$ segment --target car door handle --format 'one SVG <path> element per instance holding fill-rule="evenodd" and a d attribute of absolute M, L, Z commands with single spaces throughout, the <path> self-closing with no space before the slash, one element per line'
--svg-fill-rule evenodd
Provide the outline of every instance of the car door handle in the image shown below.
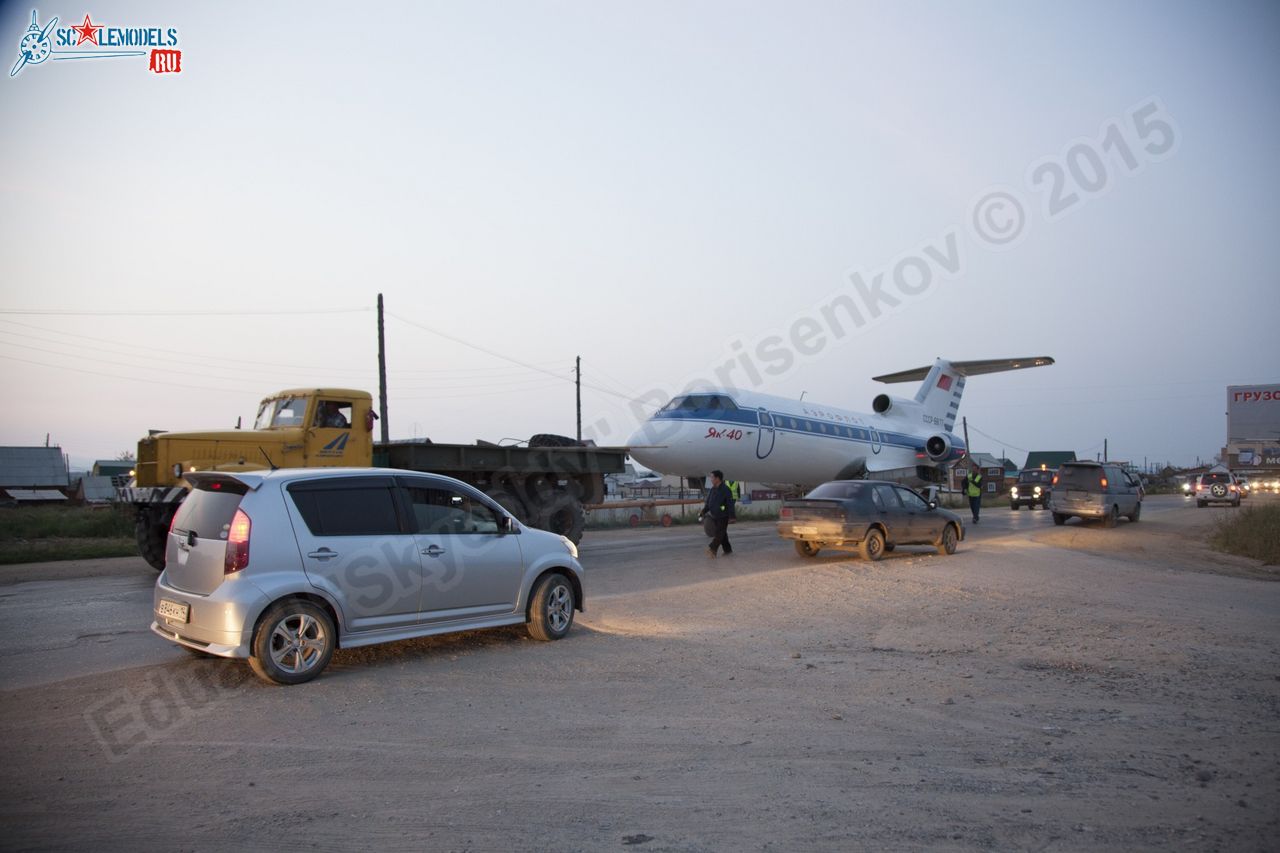
<path fill-rule="evenodd" d="M 310 558 L 320 560 L 322 561 L 337 557 L 339 554 L 326 547 L 323 547 L 318 550 L 311 552 L 307 555 Z"/>
<path fill-rule="evenodd" d="M 421 551 L 422 555 L 433 557 L 438 557 L 447 552 L 445 549 L 441 548 L 437 545 L 431 545 L 431 546 Z"/>

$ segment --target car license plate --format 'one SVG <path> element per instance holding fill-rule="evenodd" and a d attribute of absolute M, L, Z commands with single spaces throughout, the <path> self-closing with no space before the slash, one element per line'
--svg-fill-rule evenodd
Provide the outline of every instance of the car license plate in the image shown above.
<path fill-rule="evenodd" d="M 161 599 L 157 607 L 157 613 L 167 621 L 185 623 L 189 620 L 189 605 L 164 599 Z"/>
<path fill-rule="evenodd" d="M 806 536 L 810 536 L 817 535 L 817 528 L 813 526 L 793 526 L 793 533 L 797 535 Z"/>

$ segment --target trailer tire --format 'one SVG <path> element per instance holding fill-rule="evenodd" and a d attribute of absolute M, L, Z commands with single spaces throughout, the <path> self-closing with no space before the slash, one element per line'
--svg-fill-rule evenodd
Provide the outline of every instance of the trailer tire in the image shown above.
<path fill-rule="evenodd" d="M 543 497 L 534 508 L 532 526 L 565 536 L 575 544 L 581 541 L 585 527 L 585 512 L 581 503 L 574 497 L 566 492 L 557 491 Z"/>
<path fill-rule="evenodd" d="M 153 568 L 158 572 L 164 570 L 169 526 L 176 511 L 175 507 L 148 507 L 139 511 L 135 523 L 135 536 L 141 556 Z"/>
<path fill-rule="evenodd" d="M 522 523 L 534 523 L 530 513 L 524 502 L 514 494 L 504 489 L 494 489 L 486 493 L 488 497 L 498 504 Z"/>
<path fill-rule="evenodd" d="M 529 440 L 528 445 L 530 448 L 545 447 L 576 447 L 583 446 L 581 442 L 571 437 L 554 434 L 535 434 Z"/>

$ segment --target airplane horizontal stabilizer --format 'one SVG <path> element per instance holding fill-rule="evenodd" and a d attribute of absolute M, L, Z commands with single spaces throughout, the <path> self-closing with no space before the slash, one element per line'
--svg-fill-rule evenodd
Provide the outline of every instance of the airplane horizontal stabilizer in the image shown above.
<path fill-rule="evenodd" d="M 1056 363 L 1053 358 L 1045 356 L 1024 358 L 954 361 L 947 363 L 951 370 L 963 376 L 969 376 L 1017 370 L 1050 365 Z M 924 380 L 935 366 L 933 364 L 922 367 L 874 377 L 874 381 L 891 384 Z"/>

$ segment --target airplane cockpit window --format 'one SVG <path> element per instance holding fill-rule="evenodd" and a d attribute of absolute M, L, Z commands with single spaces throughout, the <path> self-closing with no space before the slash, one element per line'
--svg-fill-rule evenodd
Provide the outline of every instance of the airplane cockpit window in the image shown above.
<path fill-rule="evenodd" d="M 726 395 L 710 394 L 695 394 L 674 398 L 660 410 L 660 414 L 675 411 L 724 411 L 737 410 L 738 407 L 731 398 Z"/>

